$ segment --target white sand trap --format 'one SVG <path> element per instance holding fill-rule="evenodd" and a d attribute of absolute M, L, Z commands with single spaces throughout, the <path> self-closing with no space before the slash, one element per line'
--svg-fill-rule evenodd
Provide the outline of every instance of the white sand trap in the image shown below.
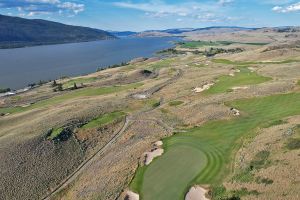
<path fill-rule="evenodd" d="M 256 71 L 254 70 L 256 69 L 252 67 L 248 67 L 248 69 L 252 72 Z"/>
<path fill-rule="evenodd" d="M 235 69 L 234 71 L 229 74 L 229 76 L 235 76 L 235 73 L 239 73 L 241 71 L 239 69 Z"/>
<path fill-rule="evenodd" d="M 232 87 L 233 90 L 241 90 L 248 89 L 250 87 L 244 86 L 240 87 Z"/>
<path fill-rule="evenodd" d="M 139 195 L 138 194 L 131 191 L 127 191 L 126 193 L 125 200 L 139 200 Z"/>
<path fill-rule="evenodd" d="M 157 148 L 150 152 L 146 152 L 145 155 L 145 165 L 149 165 L 153 160 L 153 159 L 162 155 L 164 151 L 163 149 L 159 148 Z"/>
<path fill-rule="evenodd" d="M 31 104 L 22 104 L 24 105 L 20 105 L 20 107 L 25 108 L 29 107 Z"/>
<path fill-rule="evenodd" d="M 240 115 L 240 111 L 234 108 L 231 108 L 231 112 L 236 116 L 239 116 Z"/>
<path fill-rule="evenodd" d="M 136 94 L 132 96 L 134 97 L 132 98 L 139 99 L 147 99 L 148 97 L 148 95 L 144 94 Z"/>
<path fill-rule="evenodd" d="M 154 147 L 155 146 L 159 147 L 163 145 L 163 142 L 161 141 L 156 141 L 158 142 L 154 143 Z"/>
<path fill-rule="evenodd" d="M 189 191 L 186 196 L 185 199 L 186 200 L 210 200 L 204 196 L 207 192 L 208 191 L 203 188 L 199 186 L 193 186 Z"/>
<path fill-rule="evenodd" d="M 210 87 L 214 85 L 214 83 L 209 83 L 202 86 L 203 87 L 195 88 L 193 90 L 194 92 L 199 93 L 209 89 Z"/>

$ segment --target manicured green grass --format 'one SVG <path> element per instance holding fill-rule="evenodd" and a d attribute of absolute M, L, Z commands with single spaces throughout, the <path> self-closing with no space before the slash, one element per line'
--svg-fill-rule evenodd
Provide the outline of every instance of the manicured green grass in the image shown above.
<path fill-rule="evenodd" d="M 73 79 L 68 81 L 63 84 L 63 88 L 69 88 L 74 86 L 74 83 L 78 84 L 76 85 L 79 86 L 79 84 L 84 83 L 82 84 L 94 82 L 94 81 L 98 79 L 95 77 L 91 77 L 89 78 L 79 78 Z"/>
<path fill-rule="evenodd" d="M 117 112 L 108 113 L 101 116 L 93 120 L 81 127 L 81 129 L 87 129 L 94 128 L 98 128 L 111 123 L 115 122 L 115 121 L 120 119 L 124 117 L 125 115 L 125 113 L 120 111 L 115 111 Z"/>
<path fill-rule="evenodd" d="M 50 135 L 49 137 L 48 135 L 48 139 L 52 140 L 61 134 L 61 132 L 65 129 L 61 128 L 55 128 L 57 129 L 53 129 Z"/>
<path fill-rule="evenodd" d="M 285 64 L 297 62 L 300 62 L 300 60 L 289 59 L 287 60 L 280 61 L 264 62 L 249 61 L 243 62 L 245 61 L 233 61 L 225 59 L 213 59 L 212 61 L 215 63 L 223 64 L 234 65 L 246 65 L 263 64 Z"/>
<path fill-rule="evenodd" d="M 140 86 L 144 84 L 140 83 L 134 83 L 132 84 L 125 85 L 119 86 L 114 86 L 98 88 L 86 88 L 78 90 L 75 90 L 65 94 L 45 100 L 36 103 L 28 107 L 22 108 L 24 107 L 16 107 L 0 108 L 0 113 L 9 113 L 11 114 L 26 111 L 37 108 L 43 108 L 52 105 L 58 104 L 68 100 L 82 97 L 91 96 L 95 96 L 109 94 L 119 92 L 126 90 L 135 88 Z"/>
<path fill-rule="evenodd" d="M 180 105 L 184 103 L 183 101 L 171 101 L 170 103 L 169 101 L 169 106 L 176 106 Z"/>
<path fill-rule="evenodd" d="M 219 81 L 208 90 L 205 91 L 204 94 L 212 94 L 221 93 L 229 91 L 232 87 L 239 86 L 250 85 L 262 83 L 271 80 L 271 78 L 261 76 L 254 72 L 252 72 L 247 68 L 243 67 L 239 67 L 240 72 L 236 73 L 235 72 L 235 76 L 230 76 L 228 75 L 222 76 L 217 80 Z"/>
<path fill-rule="evenodd" d="M 279 120 L 277 120 L 269 122 L 266 124 L 261 126 L 264 128 L 268 128 L 274 126 L 284 124 L 288 122 L 286 121 L 285 121 L 281 119 Z"/>
<path fill-rule="evenodd" d="M 288 94 L 276 95 L 258 98 L 239 100 L 227 104 L 247 113 L 245 116 L 238 117 L 231 120 L 212 121 L 207 123 L 200 127 L 189 129 L 187 133 L 179 133 L 163 140 L 164 144 L 165 153 L 152 162 L 145 170 L 142 177 L 136 176 L 136 179 L 143 180 L 141 186 L 134 188 L 140 193 L 143 200 L 181 200 L 191 185 L 198 184 L 219 184 L 229 171 L 229 166 L 233 159 L 233 154 L 239 147 L 243 136 L 254 133 L 257 128 L 268 122 L 278 120 L 290 116 L 300 114 L 300 93 L 290 93 Z M 258 158 L 264 157 L 267 154 L 263 153 Z"/>

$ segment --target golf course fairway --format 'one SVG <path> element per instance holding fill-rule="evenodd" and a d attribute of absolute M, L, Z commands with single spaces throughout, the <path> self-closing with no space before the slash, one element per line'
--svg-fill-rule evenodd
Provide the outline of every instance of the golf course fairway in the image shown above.
<path fill-rule="evenodd" d="M 162 156 L 156 159 L 148 166 L 143 168 L 142 173 L 137 173 L 135 178 L 132 183 L 139 182 L 143 183 L 138 188 L 134 187 L 131 188 L 140 194 L 141 199 L 146 200 L 183 200 L 186 193 L 190 187 L 196 184 L 205 184 L 216 185 L 221 183 L 226 174 L 230 169 L 230 165 L 233 161 L 234 153 L 240 145 L 242 137 L 255 132 L 260 127 L 277 120 L 290 116 L 300 114 L 300 93 L 289 93 L 287 94 L 275 95 L 257 98 L 239 100 L 232 102 L 226 104 L 241 111 L 242 115 L 229 120 L 215 121 L 209 122 L 199 127 L 190 129 L 185 133 L 179 133 L 163 140 L 165 152 Z"/>

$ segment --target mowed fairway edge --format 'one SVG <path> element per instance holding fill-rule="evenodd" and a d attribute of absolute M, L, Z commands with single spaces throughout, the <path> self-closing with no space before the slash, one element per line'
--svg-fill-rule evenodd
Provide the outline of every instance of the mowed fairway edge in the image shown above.
<path fill-rule="evenodd" d="M 215 121 L 209 122 L 198 128 L 189 129 L 187 133 L 179 133 L 164 140 L 165 154 L 158 158 L 145 169 L 144 173 L 141 173 L 143 181 L 139 192 L 143 200 L 182 200 L 191 185 L 198 184 L 209 184 L 211 185 L 220 184 L 229 168 L 231 161 L 232 163 L 233 154 L 239 145 L 243 135 L 250 134 L 266 123 L 281 119 L 290 116 L 300 114 L 300 93 L 290 93 L 288 94 L 275 95 L 250 99 L 240 100 L 229 103 L 229 105 L 241 110 L 244 114 L 240 117 L 229 120 Z"/>

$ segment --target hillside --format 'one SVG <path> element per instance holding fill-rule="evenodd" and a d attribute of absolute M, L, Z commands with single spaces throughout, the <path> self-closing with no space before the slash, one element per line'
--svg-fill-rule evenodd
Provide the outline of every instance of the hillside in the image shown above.
<path fill-rule="evenodd" d="M 198 199 L 223 200 L 240 200 L 299 199 L 300 174 L 299 170 L 300 140 L 300 64 L 299 32 L 293 32 L 296 37 L 286 37 L 290 32 L 279 32 L 270 28 L 266 33 L 266 29 L 243 31 L 233 34 L 229 31 L 220 35 L 210 34 L 195 34 L 195 41 L 184 41 L 178 44 L 175 49 L 166 51 L 170 55 L 162 58 L 138 59 L 125 66 L 107 69 L 84 76 L 58 79 L 14 96 L 0 97 L 0 199 L 51 199 L 56 200 L 79 199 L 158 200 L 189 199 L 196 191 Z"/>
<path fill-rule="evenodd" d="M 12 17 L 8 16 L 0 15 L 0 48 L 13 48 L 18 47 L 39 45 L 65 43 L 80 42 L 102 40 L 111 39 L 115 39 L 116 37 L 109 33 L 105 31 L 91 28 L 76 26 L 67 25 L 59 23 L 44 20 L 36 19 L 31 20 L 17 17 Z"/>

